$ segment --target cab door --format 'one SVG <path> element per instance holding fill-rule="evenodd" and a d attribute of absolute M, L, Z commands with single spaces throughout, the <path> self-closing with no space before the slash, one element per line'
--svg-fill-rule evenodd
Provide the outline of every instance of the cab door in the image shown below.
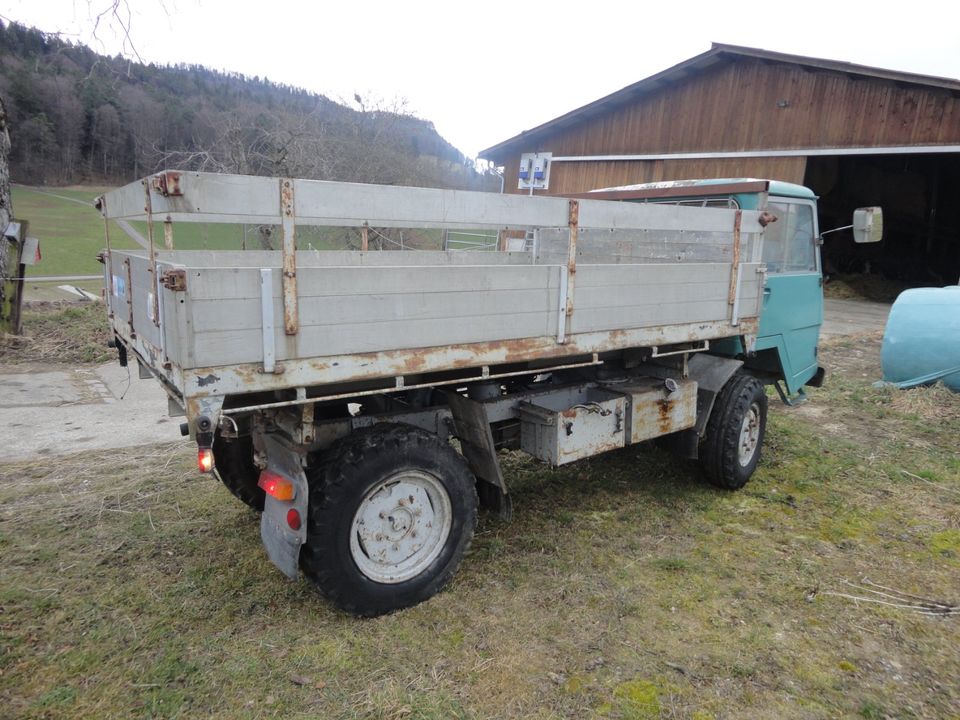
<path fill-rule="evenodd" d="M 814 201 L 789 198 L 771 198 L 767 209 L 779 219 L 765 227 L 762 258 L 767 267 L 767 272 L 757 345 L 757 350 L 774 349 L 778 352 L 788 392 L 794 394 L 816 374 L 818 368 L 817 349 L 820 328 L 823 321 L 823 302 L 816 208 Z"/>

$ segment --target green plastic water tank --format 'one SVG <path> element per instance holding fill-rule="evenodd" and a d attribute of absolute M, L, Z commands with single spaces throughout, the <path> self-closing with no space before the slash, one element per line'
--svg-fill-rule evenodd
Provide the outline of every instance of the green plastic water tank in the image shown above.
<path fill-rule="evenodd" d="M 953 391 L 960 392 L 960 286 L 949 286 L 942 288 L 918 288 L 902 292 L 893 305 L 885 329 L 881 353 L 881 360 L 884 380 L 906 388 L 941 381 Z"/>

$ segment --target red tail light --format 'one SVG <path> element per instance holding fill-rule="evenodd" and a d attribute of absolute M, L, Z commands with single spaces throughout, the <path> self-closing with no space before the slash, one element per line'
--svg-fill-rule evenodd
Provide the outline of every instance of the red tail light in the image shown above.
<path fill-rule="evenodd" d="M 198 451 L 198 468 L 201 473 L 210 473 L 214 467 L 214 457 L 212 449 L 208 448 L 200 448 Z"/>
<path fill-rule="evenodd" d="M 287 514 L 287 522 L 290 528 L 295 531 L 299 530 L 301 526 L 301 517 L 299 513 L 296 509 L 290 509 Z"/>

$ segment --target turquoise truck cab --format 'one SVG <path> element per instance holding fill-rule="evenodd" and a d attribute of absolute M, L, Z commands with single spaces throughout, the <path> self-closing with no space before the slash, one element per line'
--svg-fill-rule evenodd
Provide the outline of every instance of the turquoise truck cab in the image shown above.
<path fill-rule="evenodd" d="M 767 270 L 759 331 L 754 353 L 745 357 L 745 363 L 756 375 L 785 386 L 780 392 L 784 400 L 802 394 L 803 385 L 820 386 L 825 372 L 818 362 L 818 340 L 823 318 L 823 282 L 819 247 L 822 243 L 817 216 L 817 196 L 807 187 L 781 181 L 749 179 L 703 179 L 642 184 L 592 191 L 583 197 L 640 202 L 652 202 L 765 211 L 771 216 L 764 232 L 762 255 Z M 854 224 L 843 229 L 853 229 L 858 242 L 877 241 L 882 228 L 878 207 L 856 211 Z M 711 351 L 722 355 L 745 356 L 744 348 L 737 338 L 713 344 Z"/>

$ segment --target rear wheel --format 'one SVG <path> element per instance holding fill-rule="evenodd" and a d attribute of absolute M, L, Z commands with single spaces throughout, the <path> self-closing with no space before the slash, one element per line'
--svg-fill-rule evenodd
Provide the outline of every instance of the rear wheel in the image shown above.
<path fill-rule="evenodd" d="M 756 378 L 741 372 L 734 375 L 722 389 L 712 409 L 700 450 L 701 465 L 706 476 L 714 484 L 725 489 L 740 489 L 750 479 L 759 461 L 765 431 L 768 403 L 763 386 Z"/>
<path fill-rule="evenodd" d="M 456 571 L 472 539 L 477 517 L 476 482 L 465 461 L 450 445 L 434 435 L 412 426 L 380 424 L 343 440 L 307 470 L 310 494 L 306 544 L 301 548 L 300 566 L 326 597 L 346 611 L 363 616 L 380 615 L 424 601 L 442 589 Z"/>
<path fill-rule="evenodd" d="M 216 471 L 221 480 L 234 496 L 255 510 L 262 511 L 264 506 L 265 493 L 258 485 L 260 470 L 253 462 L 254 450 L 251 436 L 245 435 L 230 440 L 224 439 L 218 431 L 214 439 L 213 449 Z"/>

